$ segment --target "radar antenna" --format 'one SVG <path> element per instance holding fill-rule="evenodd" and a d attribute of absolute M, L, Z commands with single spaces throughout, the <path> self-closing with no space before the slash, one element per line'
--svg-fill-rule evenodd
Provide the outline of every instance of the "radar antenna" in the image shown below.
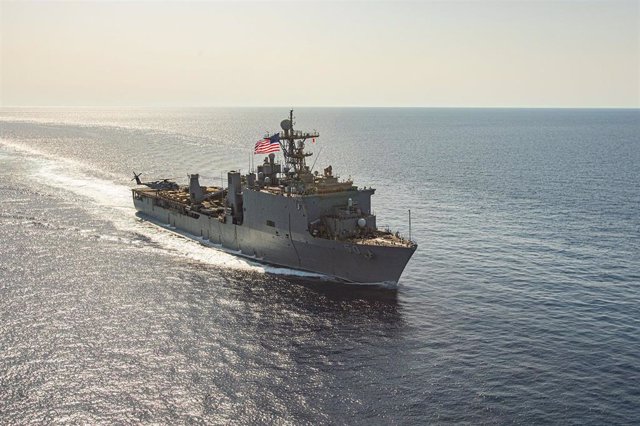
<path fill-rule="evenodd" d="M 304 151 L 306 139 L 319 137 L 318 132 L 309 132 L 297 131 L 293 129 L 294 120 L 293 111 L 291 108 L 289 118 L 281 121 L 281 127 L 284 133 L 280 138 L 280 143 L 283 154 L 285 158 L 285 162 L 289 165 L 291 169 L 299 178 L 301 174 L 309 173 L 306 164 L 306 157 L 313 155 Z"/>

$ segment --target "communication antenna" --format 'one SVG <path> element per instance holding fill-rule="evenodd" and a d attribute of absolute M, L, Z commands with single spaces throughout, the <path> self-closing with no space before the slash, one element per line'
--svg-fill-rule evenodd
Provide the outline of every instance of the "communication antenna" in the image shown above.
<path fill-rule="evenodd" d="M 315 160 L 314 161 L 310 170 L 311 174 L 312 173 L 316 163 L 322 151 L 323 147 L 321 147 L 320 150 L 317 155 Z"/>
<path fill-rule="evenodd" d="M 409 240 L 412 241 L 411 232 L 411 211 L 410 209 L 408 210 L 409 216 Z"/>

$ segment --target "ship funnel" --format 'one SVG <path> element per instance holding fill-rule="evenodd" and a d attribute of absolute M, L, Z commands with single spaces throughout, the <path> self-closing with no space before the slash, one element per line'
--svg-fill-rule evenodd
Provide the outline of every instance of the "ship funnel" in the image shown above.
<path fill-rule="evenodd" d="M 202 202 L 204 198 L 204 195 L 201 187 L 199 183 L 199 174 L 191 174 L 190 177 L 189 192 L 192 205 L 193 204 L 198 204 Z"/>
<path fill-rule="evenodd" d="M 234 224 L 241 224 L 243 216 L 242 199 L 242 186 L 241 173 L 234 171 L 230 171 L 228 174 L 227 203 L 230 208 L 231 206 L 231 212 Z"/>

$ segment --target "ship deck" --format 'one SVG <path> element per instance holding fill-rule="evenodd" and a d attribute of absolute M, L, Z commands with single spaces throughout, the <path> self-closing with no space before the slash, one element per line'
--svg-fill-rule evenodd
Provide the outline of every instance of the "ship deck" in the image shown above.
<path fill-rule="evenodd" d="M 202 202 L 197 209 L 191 209 L 192 204 L 186 188 L 182 188 L 177 190 L 161 190 L 143 187 L 141 188 L 133 188 L 132 191 L 140 196 L 162 200 L 159 202 L 162 207 L 167 207 L 185 214 L 191 212 L 221 218 L 225 213 L 225 205 L 226 191 L 219 187 L 208 187 L 204 188 L 205 195 L 210 197 Z M 396 234 L 383 230 L 377 230 L 365 236 L 334 240 L 361 246 L 367 246 L 402 247 L 407 248 L 416 247 L 415 243 Z M 273 194 L 282 194 L 280 190 L 276 188 L 269 188 L 261 190 Z M 292 194 L 292 196 L 302 196 L 302 194 Z"/>
<path fill-rule="evenodd" d="M 173 190 L 160 190 L 149 188 L 133 188 L 133 192 L 145 197 L 154 198 L 162 201 L 175 209 L 183 210 L 190 209 L 192 204 L 187 190 L 183 189 Z M 205 187 L 204 192 L 205 196 L 210 197 L 202 202 L 197 209 L 197 213 L 213 216 L 219 216 L 224 213 L 224 203 L 226 191 L 219 187 Z"/>
<path fill-rule="evenodd" d="M 417 245 L 412 241 L 404 238 L 398 234 L 394 234 L 390 232 L 378 230 L 371 236 L 364 238 L 351 238 L 347 240 L 353 244 L 360 245 L 370 245 L 392 247 L 401 247 L 410 248 Z"/>

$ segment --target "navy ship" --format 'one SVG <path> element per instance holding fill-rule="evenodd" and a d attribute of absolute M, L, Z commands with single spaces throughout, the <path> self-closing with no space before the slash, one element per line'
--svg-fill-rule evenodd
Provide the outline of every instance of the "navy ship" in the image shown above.
<path fill-rule="evenodd" d="M 324 169 L 322 173 L 312 171 L 305 161 L 312 154 L 305 151 L 305 142 L 319 137 L 319 133 L 294 130 L 293 109 L 287 118 L 280 123 L 282 132 L 267 134 L 255 147 L 256 153 L 268 153 L 254 171 L 244 175 L 236 171 L 227 172 L 227 187 L 200 186 L 198 173 L 189 175 L 189 186 L 181 186 L 169 179 L 143 183 L 136 174 L 135 179 L 139 187 L 132 189 L 134 205 L 141 214 L 191 235 L 208 240 L 238 254 L 269 264 L 322 274 L 336 281 L 367 284 L 397 285 L 403 270 L 417 248 L 416 243 L 388 230 L 377 229 L 376 217 L 371 211 L 371 197 L 376 191 L 372 188 L 359 188 L 350 180 L 341 180 L 334 176 L 331 165 Z M 275 161 L 275 151 L 281 150 L 285 159 L 282 164 Z"/>

